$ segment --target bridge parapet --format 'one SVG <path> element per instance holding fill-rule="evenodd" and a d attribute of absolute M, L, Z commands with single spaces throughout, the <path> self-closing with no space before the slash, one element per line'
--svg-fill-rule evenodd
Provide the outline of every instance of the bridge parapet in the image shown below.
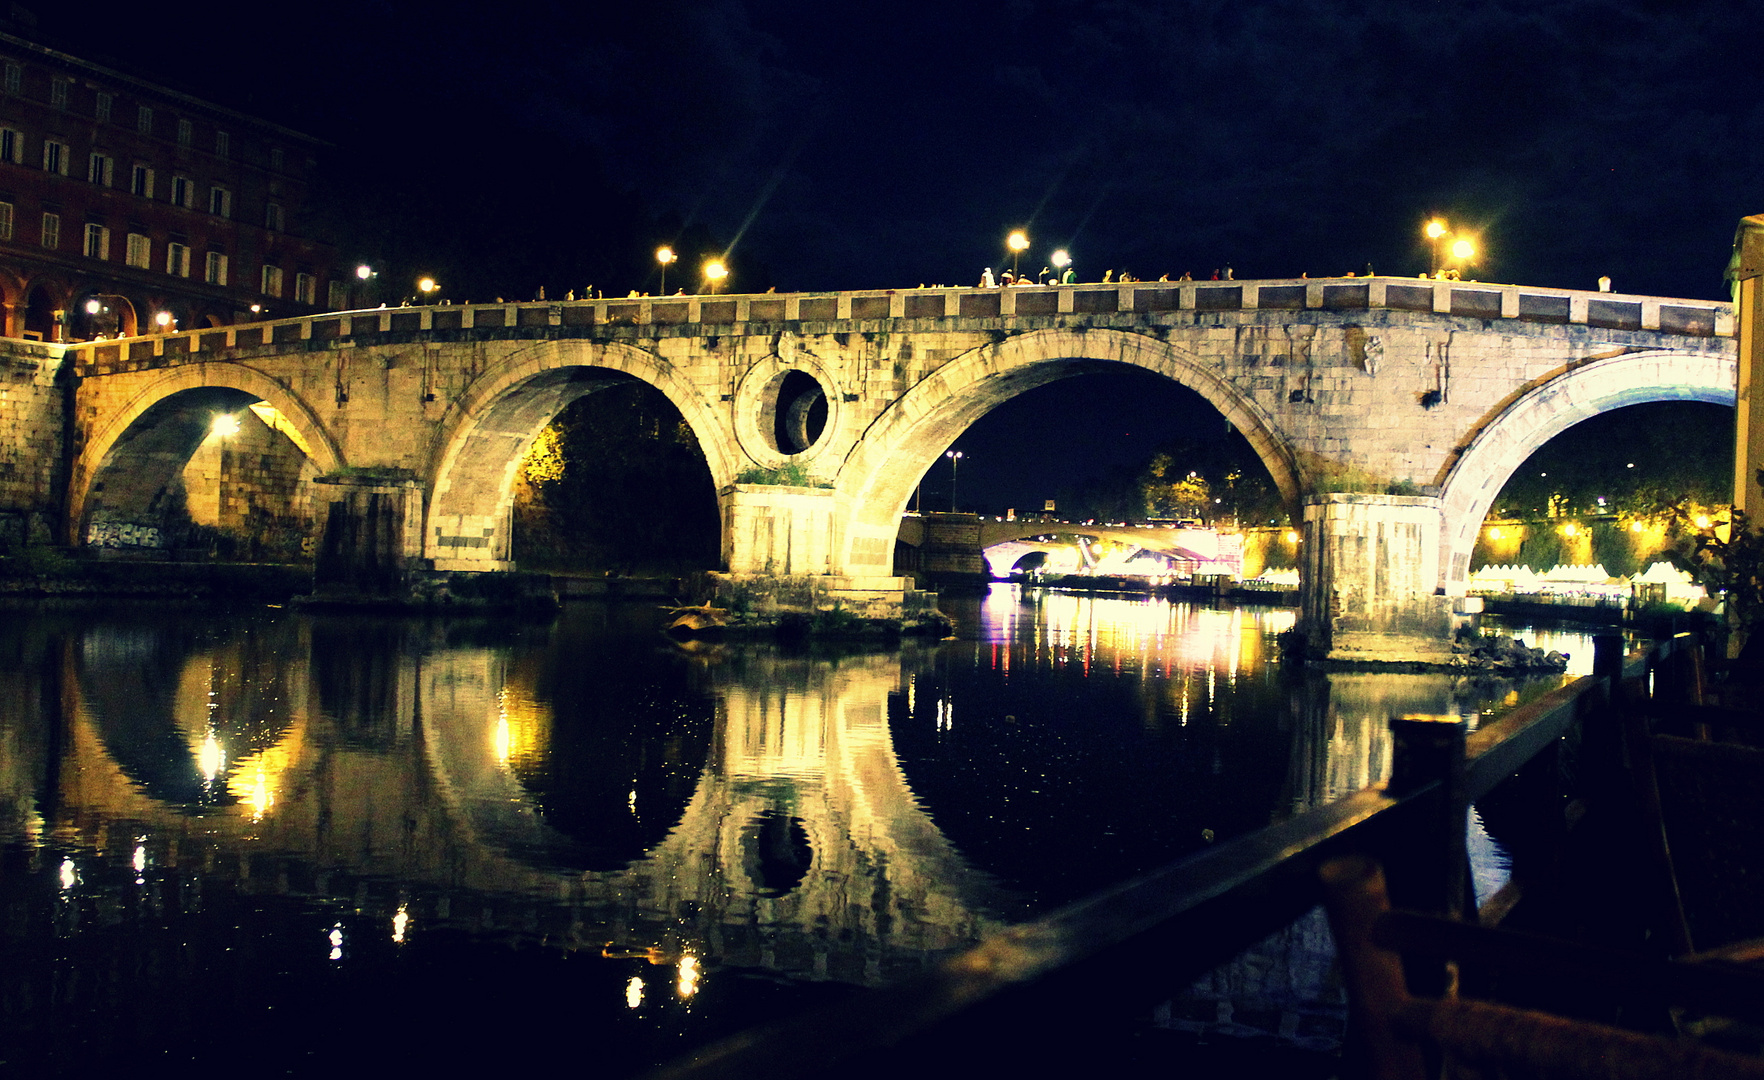
<path fill-rule="evenodd" d="M 1095 284 L 993 288 L 928 288 L 827 293 L 668 296 L 526 303 L 469 304 L 370 309 L 68 345 L 66 355 L 76 375 L 102 374 L 163 365 L 195 354 L 264 347 L 343 347 L 393 335 L 473 331 L 489 339 L 594 335 L 623 328 L 648 328 L 647 336 L 670 336 L 671 327 L 729 326 L 729 333 L 762 333 L 789 325 L 809 333 L 861 329 L 857 324 L 886 320 L 978 320 L 1002 327 L 1047 318 L 1266 310 L 1397 310 L 1475 318 L 1659 332 L 1706 338 L 1734 336 L 1734 315 L 1727 302 L 1471 282 L 1386 277 Z"/>

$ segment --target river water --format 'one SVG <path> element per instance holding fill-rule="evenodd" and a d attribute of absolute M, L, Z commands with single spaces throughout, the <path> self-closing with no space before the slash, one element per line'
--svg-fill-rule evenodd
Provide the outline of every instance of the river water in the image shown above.
<path fill-rule="evenodd" d="M 879 651 L 668 643 L 653 606 L 574 603 L 553 621 L 384 619 L 259 608 L 219 613 L 154 606 L 10 607 L 0 615 L 0 1070 L 25 1075 L 147 1064 L 300 1075 L 375 1067 L 499 1067 L 566 1059 L 617 1077 L 755 1023 L 911 974 L 1005 925 L 1383 777 L 1390 763 L 1386 718 L 1408 712 L 1476 714 L 1511 703 L 1520 688 L 1430 675 L 1314 674 L 1280 663 L 1274 644 L 1293 612 L 1030 592 L 1003 586 L 954 607 L 958 638 Z M 1331 980 L 1315 924 L 1264 946 L 1261 964 L 1287 971 L 1291 1002 L 1275 1002 L 1264 1026 L 1327 1048 L 1340 1008 L 1303 1005 Z M 1243 971 L 1229 967 L 1174 995 L 1157 1020 L 1170 1029 L 1248 1030 Z"/>

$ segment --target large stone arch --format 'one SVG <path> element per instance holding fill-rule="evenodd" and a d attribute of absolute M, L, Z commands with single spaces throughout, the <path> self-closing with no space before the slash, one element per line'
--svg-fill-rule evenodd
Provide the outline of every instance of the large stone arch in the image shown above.
<path fill-rule="evenodd" d="M 1059 328 L 1021 334 L 973 350 L 946 363 L 917 384 L 872 425 L 841 469 L 836 487 L 848 504 L 848 531 L 842 547 L 848 563 L 876 561 L 878 552 L 889 550 L 911 492 L 930 465 L 958 435 L 991 409 L 1029 390 L 1054 381 L 1119 364 L 1155 372 L 1199 393 L 1245 436 L 1270 473 L 1289 509 L 1296 508 L 1302 492 L 1299 468 L 1270 418 L 1198 356 L 1151 335 L 1113 330 Z"/>
<path fill-rule="evenodd" d="M 424 532 L 425 557 L 453 561 L 458 551 L 440 551 L 438 535 L 463 536 L 476 531 L 498 539 L 486 562 L 508 559 L 508 520 L 516 471 L 534 441 L 545 426 L 575 400 L 620 378 L 635 378 L 657 389 L 678 409 L 704 454 L 716 490 L 731 484 L 737 471 L 738 452 L 707 398 L 669 363 L 653 354 L 627 345 L 570 340 L 534 343 L 487 370 L 449 410 L 439 427 L 429 484 L 430 498 Z"/>
<path fill-rule="evenodd" d="M 1729 356 L 1658 352 L 1646 352 L 1613 357 L 1584 364 L 1519 393 L 1490 415 L 1467 437 L 1441 484 L 1443 517 L 1441 567 L 1447 593 L 1462 594 L 1472 550 L 1487 511 L 1507 480 L 1533 452 L 1573 425 L 1602 413 L 1627 406 L 1661 401 L 1688 400 L 1730 405 L 1736 402 L 1736 360 Z"/>
<path fill-rule="evenodd" d="M 80 544 L 93 486 L 132 427 L 150 410 L 176 396 L 192 390 L 231 390 L 267 403 L 283 415 L 299 436 L 297 442 L 321 473 L 337 472 L 347 464 L 334 439 L 306 403 L 279 381 L 252 368 L 237 363 L 212 363 L 167 370 L 137 389 L 125 402 L 95 427 L 76 456 L 69 485 L 68 542 Z"/>

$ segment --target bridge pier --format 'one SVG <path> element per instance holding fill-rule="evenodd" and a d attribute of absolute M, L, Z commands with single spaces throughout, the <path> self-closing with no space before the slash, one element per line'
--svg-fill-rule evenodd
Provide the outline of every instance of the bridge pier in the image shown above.
<path fill-rule="evenodd" d="M 1408 663 L 1445 664 L 1451 662 L 1451 599 L 1437 593 L 1443 500 L 1431 497 L 1332 493 L 1307 497 L 1304 507 L 1304 570 L 1301 576 L 1301 627 L 1310 659 L 1377 664 Z"/>
<path fill-rule="evenodd" d="M 408 572 L 421 567 L 423 494 L 419 482 L 404 477 L 333 475 L 315 479 L 330 494 L 322 499 L 322 523 L 314 570 L 314 595 L 325 598 L 395 598 L 404 594 Z"/>
<path fill-rule="evenodd" d="M 935 594 L 912 589 L 910 579 L 889 575 L 840 573 L 837 542 L 842 505 L 834 489 L 734 483 L 722 492 L 724 573 L 713 575 L 717 587 L 713 602 L 761 625 L 799 618 L 822 630 L 842 630 L 847 616 L 859 621 L 852 628 L 881 627 L 910 631 L 947 625 L 935 607 Z"/>

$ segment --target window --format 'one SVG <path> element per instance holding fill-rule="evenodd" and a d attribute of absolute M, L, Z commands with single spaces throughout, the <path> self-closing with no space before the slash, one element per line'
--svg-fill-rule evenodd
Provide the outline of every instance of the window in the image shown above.
<path fill-rule="evenodd" d="M 43 247 L 50 249 L 55 249 L 59 247 L 59 236 L 60 218 L 58 214 L 45 212 L 42 216 L 42 225 L 41 242 Z"/>
<path fill-rule="evenodd" d="M 307 273 L 301 272 L 296 274 L 295 293 L 296 302 L 307 305 L 315 305 L 316 281 L 314 276 Z"/>
<path fill-rule="evenodd" d="M 231 211 L 231 192 L 227 188 L 216 186 L 211 189 L 209 210 L 211 214 L 222 217 L 230 217 Z"/>
<path fill-rule="evenodd" d="M 24 139 L 22 132 L 12 129 L 0 129 L 0 161 L 17 164 L 22 163 L 22 155 Z"/>
<path fill-rule="evenodd" d="M 179 119 L 177 126 L 177 141 L 180 146 L 190 146 L 193 140 L 193 123 L 187 119 Z"/>
<path fill-rule="evenodd" d="M 282 294 L 282 268 L 271 265 L 264 265 L 262 272 L 262 282 L 261 291 L 268 296 L 280 298 Z"/>
<path fill-rule="evenodd" d="M 282 207 L 275 203 L 269 203 L 266 208 L 265 221 L 265 228 L 272 231 L 283 231 L 283 218 Z"/>
<path fill-rule="evenodd" d="M 270 168 L 275 171 L 283 171 L 285 161 L 283 148 L 278 147 L 270 149 Z"/>
<path fill-rule="evenodd" d="M 114 161 L 110 156 L 98 153 L 91 153 L 89 160 L 89 167 L 88 176 L 89 182 L 108 187 L 113 185 L 113 179 Z"/>
<path fill-rule="evenodd" d="M 224 253 L 216 252 L 208 252 L 206 262 L 205 280 L 210 285 L 225 286 L 228 282 L 228 258 Z"/>
<path fill-rule="evenodd" d="M 151 242 L 148 236 L 140 233 L 132 232 L 127 235 L 126 262 L 128 266 L 144 269 L 150 268 L 151 262 Z"/>
<path fill-rule="evenodd" d="M 0 202 L 0 240 L 12 240 L 14 232 L 14 208 L 11 202 Z"/>
<path fill-rule="evenodd" d="M 215 137 L 215 154 L 220 157 L 225 158 L 230 156 L 230 136 L 228 132 L 222 131 L 217 131 Z"/>
<path fill-rule="evenodd" d="M 69 147 L 64 143 L 46 139 L 44 143 L 43 164 L 44 171 L 64 175 L 68 172 Z"/>
<path fill-rule="evenodd" d="M 85 240 L 85 255 L 89 258 L 108 260 L 109 229 L 101 224 L 88 223 L 86 227 Z"/>
<path fill-rule="evenodd" d="M 113 96 L 108 93 L 100 92 L 96 94 L 95 117 L 99 122 L 108 123 L 111 119 Z"/>
<path fill-rule="evenodd" d="M 137 131 L 142 134 L 152 134 L 153 124 L 153 110 L 150 106 L 140 105 L 137 111 Z"/>
<path fill-rule="evenodd" d="M 68 99 L 68 82 L 58 79 L 51 79 L 50 102 L 53 108 L 66 109 Z"/>
<path fill-rule="evenodd" d="M 328 286 L 328 307 L 333 310 L 343 310 L 349 307 L 349 288 L 347 282 L 340 280 L 332 280 Z"/>
<path fill-rule="evenodd" d="M 188 277 L 190 273 L 190 251 L 186 244 L 171 242 L 167 247 L 166 274 L 182 277 Z"/>
<path fill-rule="evenodd" d="M 14 62 L 6 62 L 4 73 L 4 80 L 5 92 L 9 94 L 17 94 L 21 91 L 22 81 L 22 66 Z"/>
<path fill-rule="evenodd" d="M 192 205 L 193 197 L 193 184 L 188 178 L 180 176 L 174 176 L 171 189 L 171 202 L 178 206 L 188 208 Z"/>
<path fill-rule="evenodd" d="M 131 193 L 149 199 L 153 197 L 154 187 L 154 169 L 141 165 L 137 165 L 132 168 L 131 179 Z"/>

